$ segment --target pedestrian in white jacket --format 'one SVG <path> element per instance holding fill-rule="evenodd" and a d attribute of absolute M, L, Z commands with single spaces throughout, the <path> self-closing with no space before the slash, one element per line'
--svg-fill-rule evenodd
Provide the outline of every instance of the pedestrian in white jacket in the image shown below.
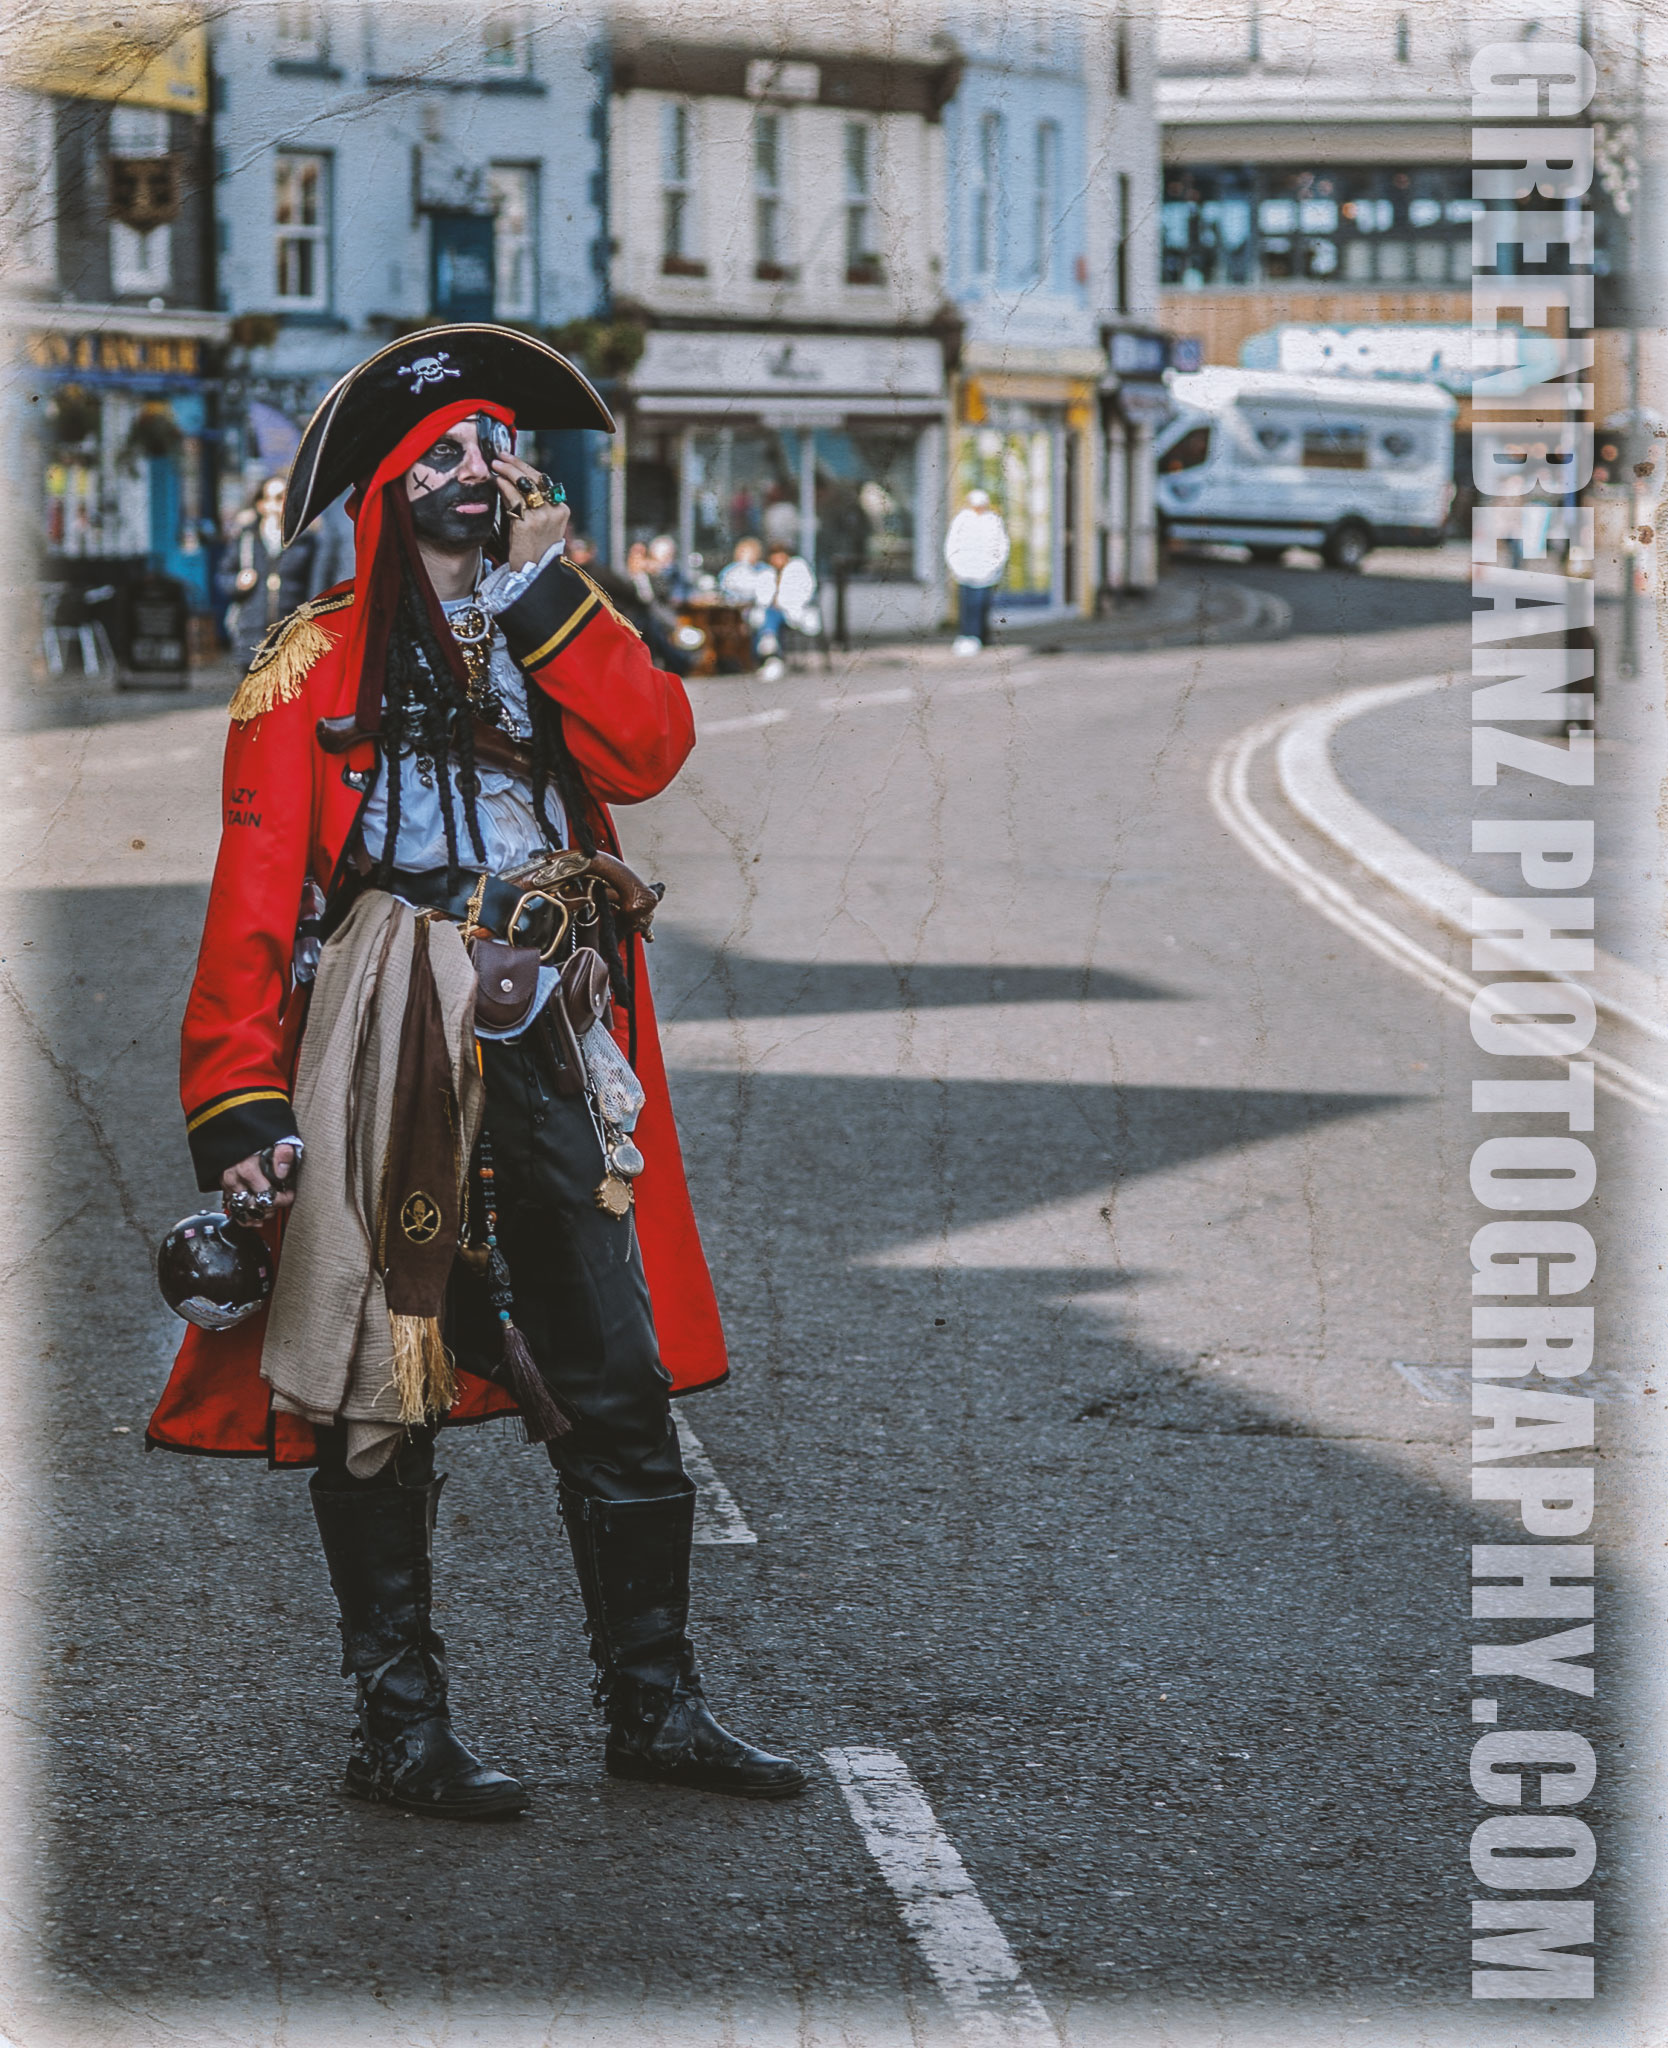
<path fill-rule="evenodd" d="M 946 537 L 944 553 L 946 564 L 958 587 L 958 636 L 953 650 L 960 656 L 979 653 L 988 636 L 989 616 L 995 590 L 1009 559 L 1010 543 L 1005 524 L 984 490 L 969 491 L 964 508 L 952 520 Z"/>

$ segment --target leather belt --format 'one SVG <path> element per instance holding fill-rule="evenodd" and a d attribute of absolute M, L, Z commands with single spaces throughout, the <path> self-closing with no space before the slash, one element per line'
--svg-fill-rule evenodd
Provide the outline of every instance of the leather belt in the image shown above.
<path fill-rule="evenodd" d="M 461 924 L 467 920 L 481 881 L 480 873 L 465 874 L 456 887 L 449 886 L 448 870 L 408 871 L 395 869 L 389 878 L 390 891 L 417 907 L 432 909 Z M 488 875 L 477 914 L 477 922 L 498 937 L 509 938 L 509 924 L 526 892 L 525 888 L 500 876 Z"/>

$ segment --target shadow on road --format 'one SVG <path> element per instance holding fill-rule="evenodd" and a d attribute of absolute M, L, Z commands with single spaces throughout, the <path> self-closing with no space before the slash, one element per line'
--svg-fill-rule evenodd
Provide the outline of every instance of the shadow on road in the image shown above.
<path fill-rule="evenodd" d="M 923 963 L 857 963 L 790 960 L 699 950 L 699 959 L 687 941 L 669 935 L 656 941 L 653 960 L 659 1012 L 664 1021 L 709 1021 L 728 1018 L 925 1010 L 1004 1003 L 1174 1001 L 1187 1000 L 1184 992 L 1134 976 L 1092 967 Z M 678 991 L 670 1003 L 658 994 L 662 979 Z"/>
<path fill-rule="evenodd" d="M 1469 582 L 1434 578 L 1372 574 L 1370 556 L 1365 572 L 1349 573 L 1330 569 L 1183 560 L 1171 565 L 1171 576 L 1196 579 L 1203 585 L 1226 581 L 1274 594 L 1291 609 L 1291 636 L 1347 637 L 1470 620 L 1473 604 Z"/>
<path fill-rule="evenodd" d="M 1507 1526 L 1417 1481 L 1394 1446 L 1318 1435 L 1189 1359 L 1135 1341 L 1119 1300 L 1138 1280 L 1095 1245 L 1081 1267 L 933 1263 L 933 1239 L 1237 1147 L 1349 1128 L 1365 1158 L 1378 1119 L 1425 1111 L 1396 1094 L 683 1073 L 675 1079 L 696 1197 L 734 1347 L 735 1383 L 687 1411 L 760 1538 L 756 1549 L 698 1553 L 701 1659 L 725 1718 L 779 1749 L 883 1742 L 907 1757 L 1042 1998 L 1058 2013 L 1129 1991 L 1164 1998 L 1388 1997 L 1402 2006 L 1463 2005 L 1468 1984 L 1466 1546 Z M 139 1451 L 138 1432 L 167 1362 L 146 1243 L 185 1183 L 168 1031 L 153 1023 L 188 958 L 200 891 L 41 895 L 38 926 L 122 993 L 132 1025 L 96 1015 L 66 975 L 30 986 L 38 1018 L 81 1091 L 42 1064 L 65 1210 L 38 1279 L 38 1348 L 16 1363 L 30 1396 L 32 1712 L 27 1734 L 44 1968 L 60 2009 L 188 2012 L 193 2001 L 242 1997 L 301 2020 L 402 1997 L 631 2007 L 651 2032 L 687 2010 L 934 1998 L 839 1799 L 825 1786 L 780 1812 L 605 1781 L 578 1620 L 545 1458 L 487 1430 L 448 1433 L 438 1583 L 463 1722 L 490 1756 L 534 1782 L 533 1814 L 498 1830 L 441 1827 L 343 1805 L 334 1793 L 350 1715 L 324 1573 L 299 1477 Z M 681 969 L 762 1008 L 771 990 L 892 1007 L 891 971 L 713 963 L 686 954 Z M 974 1001 L 983 968 L 925 972 L 925 1001 Z M 1081 991 L 1075 972 L 1002 969 L 1041 1000 Z M 1559 1695 L 1560 1723 L 1595 1732 L 1588 1704 Z M 668 975 L 670 1013 L 699 1010 Z M 872 1262 L 926 1244 L 920 1265 Z"/>

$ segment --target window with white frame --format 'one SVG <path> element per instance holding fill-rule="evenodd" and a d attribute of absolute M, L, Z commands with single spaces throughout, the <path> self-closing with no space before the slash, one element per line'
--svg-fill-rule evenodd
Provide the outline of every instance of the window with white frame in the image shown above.
<path fill-rule="evenodd" d="M 156 295 L 166 291 L 172 281 L 172 234 L 168 224 L 140 230 L 117 220 L 110 225 L 111 290 L 115 296 Z M 158 159 L 169 155 L 169 119 L 165 110 L 117 103 L 110 112 L 109 153 L 113 158 Z"/>
<path fill-rule="evenodd" d="M 662 195 L 662 270 L 672 274 L 699 275 L 705 271 L 696 256 L 694 201 L 694 165 L 695 143 L 693 109 L 683 101 L 670 101 L 663 108 L 661 181 Z"/>
<path fill-rule="evenodd" d="M 1045 286 L 1052 281 L 1055 264 L 1056 225 L 1058 216 L 1060 129 L 1058 123 L 1048 119 L 1037 125 L 1035 148 L 1035 174 L 1032 249 L 1033 277 Z"/>
<path fill-rule="evenodd" d="M 326 54 L 325 9 L 317 0 L 283 0 L 275 7 L 275 53 L 281 59 L 292 61 L 321 61 Z"/>
<path fill-rule="evenodd" d="M 787 273 L 784 185 L 784 119 L 778 112 L 760 112 L 755 118 L 753 138 L 756 274 L 764 280 L 781 280 Z"/>
<path fill-rule="evenodd" d="M 166 292 L 172 281 L 171 252 L 171 230 L 166 224 L 147 230 L 138 230 L 115 221 L 110 227 L 110 264 L 112 293 L 119 297 L 142 295 L 152 296 Z"/>
<path fill-rule="evenodd" d="M 873 195 L 874 173 L 874 131 L 868 123 L 853 120 L 844 124 L 845 243 L 847 284 L 878 284 L 883 282 L 882 265 L 876 246 L 876 228 Z"/>
<path fill-rule="evenodd" d="M 159 158 L 169 154 L 169 118 L 166 110 L 118 103 L 110 110 L 109 149 L 111 156 L 134 158 Z"/>
<path fill-rule="evenodd" d="M 482 61 L 487 74 L 520 76 L 526 73 L 528 66 L 528 41 L 525 21 L 521 10 L 516 8 L 500 8 L 487 13 L 482 25 Z"/>
<path fill-rule="evenodd" d="M 972 211 L 971 268 L 975 278 L 988 279 L 997 271 L 1000 229 L 999 200 L 1005 125 L 1001 114 L 986 112 L 978 123 L 971 195 Z"/>
<path fill-rule="evenodd" d="M 499 318 L 531 320 L 537 312 L 537 167 L 529 165 L 495 163 L 489 167 L 488 186 L 495 213 L 495 309 Z"/>
<path fill-rule="evenodd" d="M 329 157 L 321 153 L 282 152 L 277 156 L 275 178 L 275 296 L 282 305 L 295 310 L 324 309 L 329 297 Z"/>

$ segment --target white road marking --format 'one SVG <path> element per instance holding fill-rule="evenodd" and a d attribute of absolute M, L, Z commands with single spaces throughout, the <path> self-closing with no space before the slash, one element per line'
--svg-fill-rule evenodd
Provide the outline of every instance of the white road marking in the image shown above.
<path fill-rule="evenodd" d="M 1277 767 L 1281 790 L 1296 811 L 1330 841 L 1431 918 L 1468 938 L 1473 937 L 1472 900 L 1486 892 L 1464 875 L 1419 848 L 1363 805 L 1344 785 L 1331 759 L 1331 743 L 1341 725 L 1380 708 L 1471 681 L 1468 671 L 1439 673 L 1394 684 L 1356 688 L 1292 715 L 1277 748 Z M 1622 959 L 1595 948 L 1595 973 L 1581 979 L 1599 1008 L 1646 1034 L 1668 1041 L 1668 1023 L 1658 1016 L 1655 979 Z M 1523 952 L 1525 968 L 1536 972 L 1531 951 L 1506 935 L 1490 935 L 1502 955 Z"/>
<path fill-rule="evenodd" d="M 1439 958 L 1303 858 L 1279 834 L 1252 802 L 1249 785 L 1251 763 L 1263 748 L 1278 741 L 1310 707 L 1300 713 L 1283 712 L 1255 724 L 1229 742 L 1212 761 L 1208 783 L 1209 799 L 1219 819 L 1259 864 L 1285 882 L 1303 902 L 1376 954 L 1456 1006 L 1467 1009 L 1483 983 Z M 1668 1103 L 1668 1091 L 1632 1066 L 1594 1047 L 1589 1049 L 1597 1086 L 1645 1111 L 1658 1114 Z"/>
<path fill-rule="evenodd" d="M 831 1748 L 822 1752 L 869 1850 L 898 1901 L 905 1922 L 955 2018 L 963 2040 L 974 2048 L 1058 2048 L 1060 2038 L 1023 1974 L 1007 1940 L 979 1896 L 956 1849 L 942 1831 L 924 1795 L 901 1758 L 889 1750 L 871 1748 Z"/>
<path fill-rule="evenodd" d="M 829 712 L 837 712 L 848 709 L 904 703 L 914 700 L 916 693 L 912 685 L 895 688 L 850 694 L 820 699 L 820 708 Z"/>
<path fill-rule="evenodd" d="M 746 1522 L 732 1494 L 718 1476 L 705 1449 L 675 1404 L 672 1411 L 678 1433 L 685 1469 L 698 1488 L 693 1542 L 706 1545 L 744 1545 L 757 1543 L 757 1537 Z"/>
<path fill-rule="evenodd" d="M 703 737 L 725 733 L 764 728 L 785 722 L 791 715 L 790 709 L 780 707 L 758 712 L 705 722 L 697 722 L 697 737 Z"/>
<path fill-rule="evenodd" d="M 1474 1388 L 1490 1383 L 1478 1381 L 1471 1366 L 1392 1361 L 1392 1367 L 1418 1398 L 1432 1404 L 1471 1407 Z M 1578 1383 L 1570 1382 L 1570 1390 L 1592 1399 L 1597 1404 L 1640 1405 L 1644 1390 L 1642 1384 L 1623 1381 L 1601 1371 L 1582 1374 Z"/>

